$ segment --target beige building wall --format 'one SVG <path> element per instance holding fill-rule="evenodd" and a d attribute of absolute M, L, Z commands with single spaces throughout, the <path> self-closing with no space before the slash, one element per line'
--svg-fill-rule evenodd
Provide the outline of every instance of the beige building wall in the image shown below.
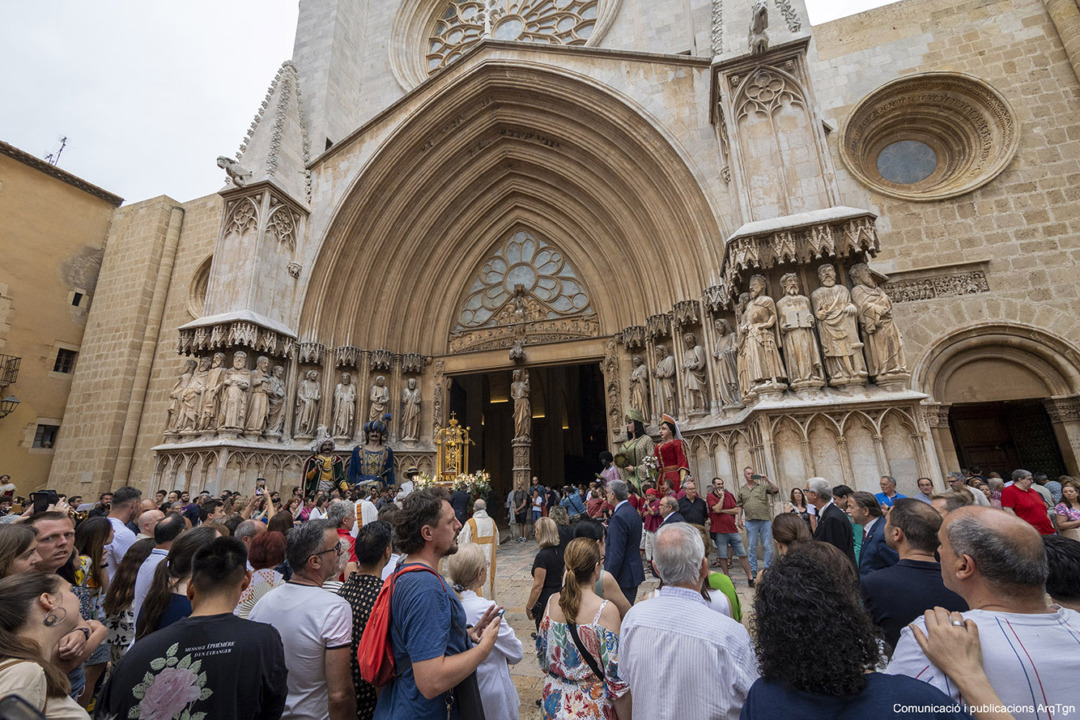
<path fill-rule="evenodd" d="M 0 474 L 9 474 L 23 496 L 46 485 L 55 450 L 48 440 L 33 447 L 39 425 L 57 426 L 64 432 L 65 407 L 74 376 L 73 372 L 55 372 L 59 350 L 77 353 L 72 370 L 79 368 L 88 314 L 96 298 L 99 271 L 112 213 L 123 200 L 5 143 L 0 143 L 0 286 L 0 354 L 21 359 L 16 383 L 0 388 L 0 397 L 17 396 L 19 404 L 13 413 L 0 420 Z"/>

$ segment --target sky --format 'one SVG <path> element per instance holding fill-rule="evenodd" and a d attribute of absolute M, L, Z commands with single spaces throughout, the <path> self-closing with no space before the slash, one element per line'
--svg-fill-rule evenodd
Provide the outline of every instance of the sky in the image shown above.
<path fill-rule="evenodd" d="M 32 2 L 7 3 L 0 29 L 0 98 L 0 139 L 42 159 L 60 149 L 62 136 L 68 138 L 57 166 L 132 202 L 164 194 L 183 202 L 214 192 L 223 185 L 223 175 L 215 162 L 218 155 L 234 156 L 279 66 L 291 56 L 297 16 L 298 0 L 47 0 Z M 893 0 L 805 0 L 813 26 L 885 4 Z"/>

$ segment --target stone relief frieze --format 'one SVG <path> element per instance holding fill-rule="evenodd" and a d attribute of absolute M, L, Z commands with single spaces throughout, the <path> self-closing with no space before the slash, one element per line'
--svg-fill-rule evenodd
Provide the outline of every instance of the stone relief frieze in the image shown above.
<path fill-rule="evenodd" d="M 548 320 L 540 320 L 511 325 L 506 325 L 452 333 L 449 342 L 449 348 L 452 353 L 460 352 L 510 348 L 519 340 L 526 345 L 533 345 L 545 343 L 594 337 L 599 335 L 599 319 L 594 315 Z"/>
<path fill-rule="evenodd" d="M 885 283 L 883 288 L 894 302 L 906 302 L 989 292 L 990 287 L 984 270 L 974 271 L 921 278 L 902 279 Z"/>

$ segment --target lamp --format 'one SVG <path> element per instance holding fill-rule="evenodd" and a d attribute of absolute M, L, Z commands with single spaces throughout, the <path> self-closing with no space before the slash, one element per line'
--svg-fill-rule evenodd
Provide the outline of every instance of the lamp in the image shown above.
<path fill-rule="evenodd" d="M 12 413 L 21 402 L 13 395 L 9 395 L 9 396 L 0 401 L 0 419 L 1 419 Z"/>

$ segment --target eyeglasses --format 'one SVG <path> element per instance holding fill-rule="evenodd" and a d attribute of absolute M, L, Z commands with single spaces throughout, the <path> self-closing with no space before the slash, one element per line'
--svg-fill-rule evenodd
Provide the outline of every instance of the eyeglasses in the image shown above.
<path fill-rule="evenodd" d="M 334 547 L 329 549 L 325 549 L 319 552 L 313 553 L 311 557 L 318 556 L 327 553 L 331 552 L 335 552 L 338 557 L 345 551 L 341 543 L 337 543 Z"/>

